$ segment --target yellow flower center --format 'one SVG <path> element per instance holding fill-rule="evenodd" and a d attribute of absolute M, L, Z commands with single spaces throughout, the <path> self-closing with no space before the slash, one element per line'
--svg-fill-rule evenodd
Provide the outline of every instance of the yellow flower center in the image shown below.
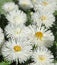
<path fill-rule="evenodd" d="M 41 32 L 36 32 L 35 35 L 37 38 L 41 40 L 43 36 L 43 33 Z"/>
<path fill-rule="evenodd" d="M 47 4 L 49 3 L 44 1 L 42 4 L 45 6 L 49 5 Z"/>
<path fill-rule="evenodd" d="M 43 55 L 39 56 L 38 58 L 41 62 L 45 61 L 46 57 L 45 59 L 45 56 L 41 56 Z"/>
<path fill-rule="evenodd" d="M 22 47 L 17 45 L 15 46 L 14 47 L 14 51 L 17 52 L 18 52 L 22 50 L 21 48 Z"/>
<path fill-rule="evenodd" d="M 27 3 L 25 2 L 24 1 L 22 5 L 24 6 L 27 6 Z"/>
<path fill-rule="evenodd" d="M 17 34 L 17 35 L 21 33 L 21 30 L 19 29 L 17 29 L 15 33 Z"/>
<path fill-rule="evenodd" d="M 12 7 L 8 7 L 8 10 L 12 11 L 10 10 L 14 9 Z"/>
<path fill-rule="evenodd" d="M 37 0 L 33 0 L 34 4 L 36 1 Z"/>
<path fill-rule="evenodd" d="M 44 21 L 48 18 L 47 17 L 43 15 L 43 16 L 40 17 L 41 20 Z"/>
<path fill-rule="evenodd" d="M 19 20 L 19 16 L 15 16 L 14 19 L 15 21 Z"/>
<path fill-rule="evenodd" d="M 16 33 L 17 34 L 19 34 L 18 30 Z"/>

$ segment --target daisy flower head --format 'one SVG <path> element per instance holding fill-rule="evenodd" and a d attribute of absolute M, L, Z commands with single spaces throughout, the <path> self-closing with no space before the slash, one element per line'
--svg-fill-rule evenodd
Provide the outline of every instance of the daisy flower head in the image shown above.
<path fill-rule="evenodd" d="M 25 13 L 23 11 L 19 10 L 15 11 L 13 11 L 6 15 L 6 17 L 10 23 L 16 24 L 17 25 L 25 23 L 27 21 L 27 17 Z"/>
<path fill-rule="evenodd" d="M 15 39 L 17 40 L 13 39 L 9 39 L 9 41 L 6 41 L 2 48 L 2 54 L 5 60 L 12 62 L 16 61 L 16 64 L 18 64 L 18 62 L 21 63 L 23 63 L 30 58 L 30 57 L 32 53 L 32 49 L 31 51 L 32 47 L 30 45 L 26 45 L 29 43 L 25 41 L 22 40 L 24 39 Z"/>
<path fill-rule="evenodd" d="M 9 2 L 5 3 L 2 7 L 2 9 L 6 10 L 4 11 L 6 12 L 10 12 L 14 10 L 18 10 L 18 6 L 13 2 Z"/>
<path fill-rule="evenodd" d="M 35 45 L 48 47 L 52 46 L 54 41 L 54 36 L 51 31 L 52 30 L 47 30 L 44 26 L 40 26 L 40 27 L 34 25 L 32 26 L 30 25 L 29 27 L 30 31 L 29 29 L 30 33 L 28 35 L 29 38 L 32 43 L 32 45 L 35 44 Z"/>
<path fill-rule="evenodd" d="M 29 9 L 33 8 L 33 6 L 31 0 L 19 0 L 19 5 L 24 9 Z"/>
<path fill-rule="evenodd" d="M 54 60 L 54 58 L 51 52 L 51 50 L 50 52 L 47 48 L 43 47 L 38 47 L 37 51 L 34 52 L 32 56 L 32 58 L 34 62 L 34 64 L 32 65 L 52 65 L 52 64 Z"/>
<path fill-rule="evenodd" d="M 28 33 L 28 28 L 24 25 L 17 25 L 19 26 L 12 24 L 9 23 L 5 28 L 5 32 L 7 36 L 7 38 L 17 38 L 22 37 L 26 37 L 29 32 Z"/>
<path fill-rule="evenodd" d="M 47 12 L 54 13 L 54 12 L 56 9 L 56 0 L 32 0 L 32 2 L 34 6 L 34 10 L 37 11 L 42 11 Z"/>
<path fill-rule="evenodd" d="M 36 13 L 32 14 L 31 19 L 32 17 L 33 23 L 37 23 L 38 26 L 43 25 L 45 25 L 45 27 L 49 28 L 50 26 L 51 28 L 55 21 L 55 18 L 53 14 L 49 13 L 41 12 L 43 13 L 38 12 L 34 12 Z"/>
<path fill-rule="evenodd" d="M 1 46 L 2 45 L 4 41 L 4 36 L 3 31 L 0 27 L 0 48 Z"/>

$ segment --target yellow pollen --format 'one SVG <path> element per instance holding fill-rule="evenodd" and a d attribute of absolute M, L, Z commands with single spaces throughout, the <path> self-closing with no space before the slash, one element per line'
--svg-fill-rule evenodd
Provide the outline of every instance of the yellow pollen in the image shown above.
<path fill-rule="evenodd" d="M 21 33 L 21 30 L 19 30 L 14 33 L 19 34 Z"/>
<path fill-rule="evenodd" d="M 35 35 L 38 39 L 42 40 L 43 34 L 42 32 L 36 32 Z"/>
<path fill-rule="evenodd" d="M 12 7 L 8 7 L 8 10 L 12 10 Z"/>
<path fill-rule="evenodd" d="M 37 0 L 33 0 L 34 4 L 36 1 Z"/>
<path fill-rule="evenodd" d="M 48 5 L 48 2 L 43 2 L 43 5 L 46 6 Z"/>
<path fill-rule="evenodd" d="M 17 20 L 19 20 L 19 16 L 15 16 L 14 18 L 15 22 Z"/>
<path fill-rule="evenodd" d="M 28 4 L 25 2 L 23 2 L 23 6 L 26 6 Z"/>
<path fill-rule="evenodd" d="M 45 61 L 46 58 L 45 57 L 41 55 L 40 57 L 39 55 L 38 59 L 41 61 Z"/>
<path fill-rule="evenodd" d="M 14 47 L 14 51 L 17 52 L 18 52 L 22 50 L 21 48 L 22 47 L 17 45 L 15 46 Z"/>
<path fill-rule="evenodd" d="M 19 32 L 16 32 L 16 34 L 19 34 Z"/>
<path fill-rule="evenodd" d="M 47 17 L 46 16 L 42 16 L 39 18 L 43 21 L 47 19 Z"/>

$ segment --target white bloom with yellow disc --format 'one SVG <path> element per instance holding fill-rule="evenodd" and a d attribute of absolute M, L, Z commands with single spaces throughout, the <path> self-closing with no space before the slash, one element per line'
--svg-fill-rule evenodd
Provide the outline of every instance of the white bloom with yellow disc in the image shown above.
<path fill-rule="evenodd" d="M 32 27 L 30 24 L 29 28 L 29 32 L 30 31 L 28 35 L 29 40 L 32 42 L 32 45 L 35 44 L 39 46 L 44 46 L 49 47 L 53 45 L 54 40 L 54 36 L 52 32 L 50 31 L 52 30 L 48 30 L 44 28 L 46 27 L 40 26 L 40 27 L 32 25 Z"/>
<path fill-rule="evenodd" d="M 6 15 L 6 17 L 10 23 L 16 24 L 17 25 L 25 23 L 27 21 L 27 17 L 25 13 L 23 11 L 19 10 L 15 11 L 13 11 Z"/>
<path fill-rule="evenodd" d="M 34 62 L 35 63 L 31 65 L 55 65 L 53 64 L 54 58 L 52 54 L 51 51 L 50 52 L 47 48 L 43 47 L 39 47 L 37 50 L 37 51 L 34 52 L 32 56 Z"/>
<path fill-rule="evenodd" d="M 16 61 L 16 63 L 17 65 L 19 60 L 20 63 L 24 63 L 24 61 L 28 60 L 30 57 L 32 53 L 31 51 L 32 47 L 30 45 L 26 45 L 29 43 L 25 41 L 22 40 L 24 39 L 15 39 L 17 40 L 13 39 L 9 39 L 9 41 L 6 41 L 2 48 L 2 54 L 5 60 L 12 62 Z"/>
<path fill-rule="evenodd" d="M 37 11 L 42 11 L 47 12 L 54 13 L 56 9 L 56 0 L 32 0 L 32 2 L 34 6 L 34 10 Z"/>
<path fill-rule="evenodd" d="M 53 23 L 54 25 L 55 19 L 55 18 L 53 14 L 49 13 L 41 12 L 43 13 L 38 12 L 34 12 L 36 13 L 32 14 L 32 19 L 35 24 L 36 22 L 38 26 L 42 25 L 42 24 L 46 26 L 47 28 L 52 27 Z"/>

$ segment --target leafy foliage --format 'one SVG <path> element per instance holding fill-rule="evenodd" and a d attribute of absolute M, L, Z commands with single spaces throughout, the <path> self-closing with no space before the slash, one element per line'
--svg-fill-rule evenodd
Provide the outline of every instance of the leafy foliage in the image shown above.
<path fill-rule="evenodd" d="M 54 15 L 57 15 L 57 11 L 56 12 L 55 10 Z"/>
<path fill-rule="evenodd" d="M 0 64 L 1 65 L 9 65 L 11 63 L 9 62 L 3 62 L 3 60 Z"/>

